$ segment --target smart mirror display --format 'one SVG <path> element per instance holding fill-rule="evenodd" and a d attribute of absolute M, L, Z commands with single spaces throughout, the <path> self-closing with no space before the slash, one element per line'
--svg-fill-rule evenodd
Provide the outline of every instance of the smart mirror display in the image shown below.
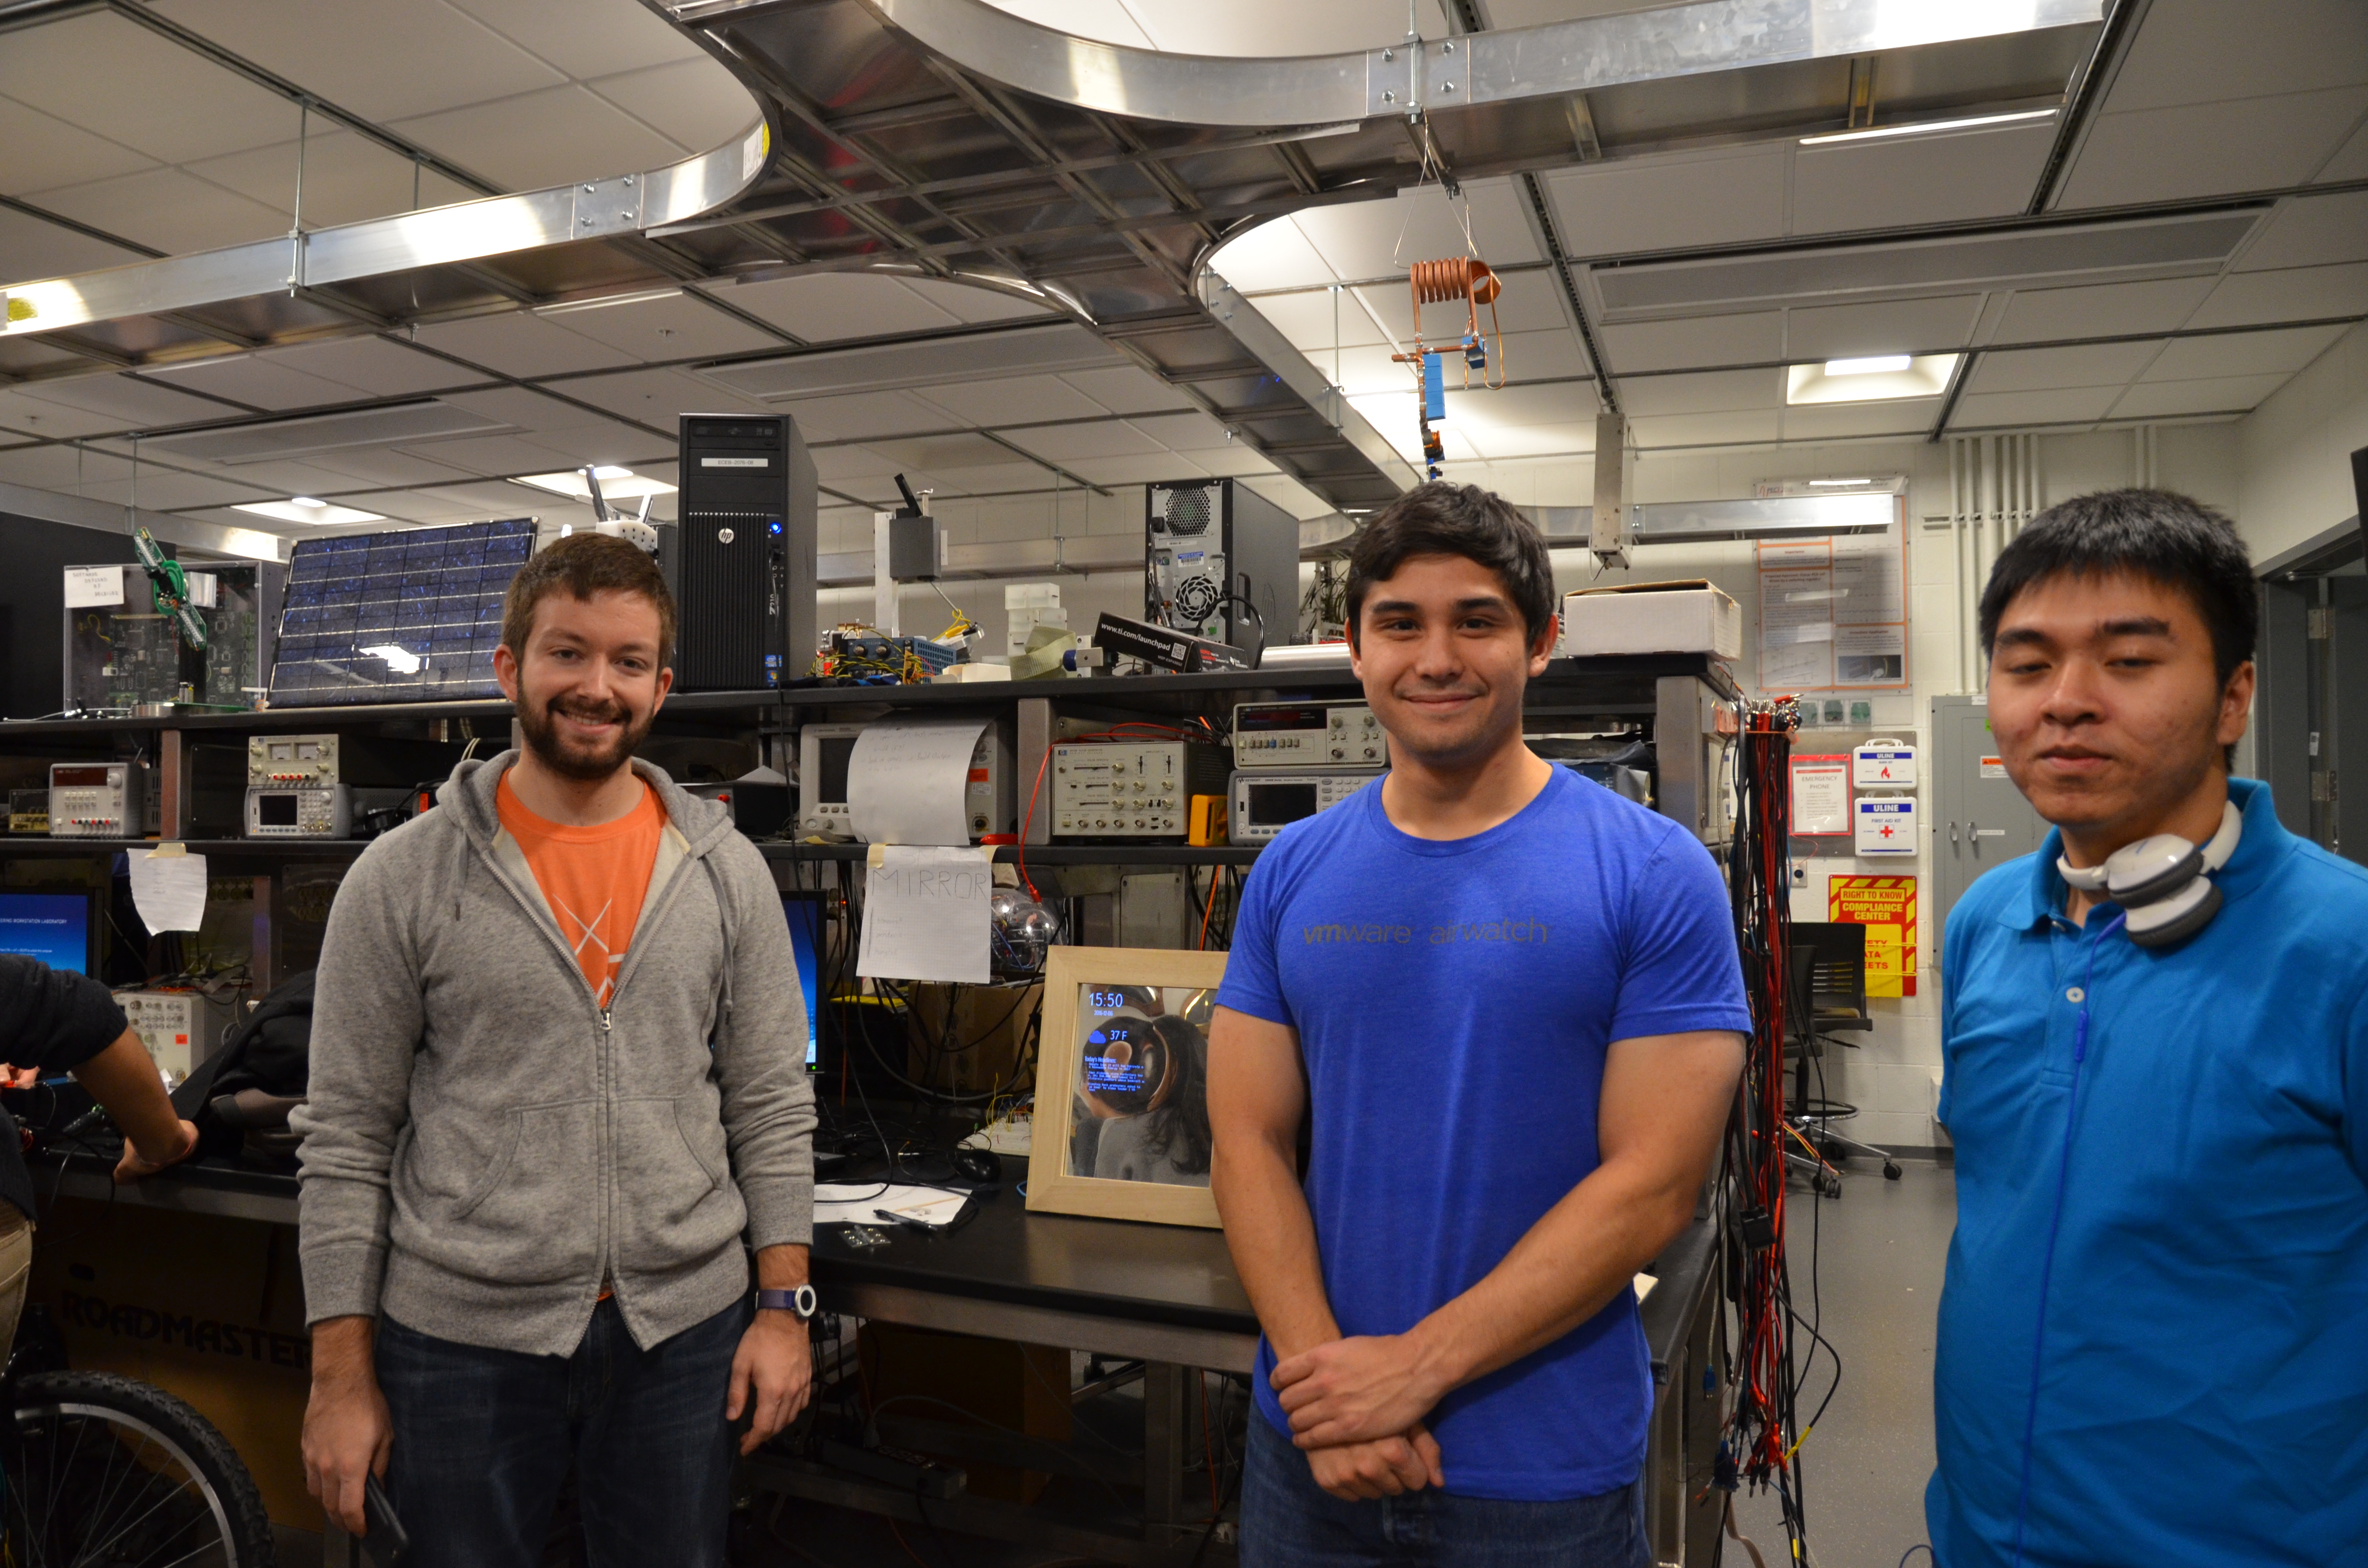
<path fill-rule="evenodd" d="M 1076 1026 L 1080 1036 L 1068 1163 L 1069 1174 L 1103 1179 L 1208 1187 L 1212 1142 L 1206 1102 L 1207 1031 L 1214 993 L 1189 986 L 1155 987 L 1087 983 L 1081 985 Z"/>

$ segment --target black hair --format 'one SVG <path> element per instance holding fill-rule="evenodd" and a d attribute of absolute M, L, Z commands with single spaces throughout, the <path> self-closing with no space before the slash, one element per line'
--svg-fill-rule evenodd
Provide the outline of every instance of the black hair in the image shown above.
<path fill-rule="evenodd" d="M 2248 552 L 2232 521 L 2221 512 L 2184 495 L 2164 490 L 2134 488 L 2094 493 L 2066 501 L 2040 513 L 1998 555 L 1979 603 L 1978 630 L 1984 655 L 1991 656 L 2003 614 L 2020 593 L 2058 574 L 2097 578 L 2123 573 L 2142 576 L 2185 595 L 2195 607 L 2211 637 L 2216 678 L 2223 690 L 2237 669 L 2255 655 L 2260 611 L 2257 585 Z M 2234 746 L 2223 747 L 2224 767 L 2234 771 Z"/>
<path fill-rule="evenodd" d="M 1991 654 L 2003 613 L 2019 594 L 2046 579 L 2064 574 L 2093 578 L 2128 573 L 2186 594 L 2212 638 L 2216 677 L 2224 687 L 2237 667 L 2254 658 L 2259 623 L 2258 590 L 2249 558 L 2232 521 L 2215 509 L 2174 492 L 2124 488 L 2076 497 L 2044 511 L 2000 551 L 1980 601 L 1978 622 L 1983 653 Z"/>
<path fill-rule="evenodd" d="M 1213 1139 L 1207 1106 L 1207 1042 L 1201 1029 L 1181 1017 L 1172 1015 L 1153 1020 L 1153 1031 L 1166 1052 L 1167 1075 L 1145 1140 L 1154 1153 L 1168 1160 L 1184 1175 L 1200 1175 L 1211 1169 Z"/>
<path fill-rule="evenodd" d="M 1348 634 L 1352 644 L 1358 643 L 1362 603 L 1372 585 L 1392 576 L 1407 558 L 1429 553 L 1466 558 L 1496 574 L 1524 620 L 1527 642 L 1534 643 L 1556 613 L 1551 561 L 1544 541 L 1531 524 L 1500 496 L 1478 487 L 1435 481 L 1421 484 L 1384 506 L 1360 533 L 1351 550 L 1347 587 Z"/>

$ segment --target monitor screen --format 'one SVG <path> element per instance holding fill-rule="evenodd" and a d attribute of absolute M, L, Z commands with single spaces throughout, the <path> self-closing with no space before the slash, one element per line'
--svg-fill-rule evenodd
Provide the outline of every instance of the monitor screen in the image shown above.
<path fill-rule="evenodd" d="M 88 971 L 90 929 L 90 900 L 81 892 L 54 893 L 0 892 L 0 951 L 34 957 L 54 969 L 81 972 Z"/>
<path fill-rule="evenodd" d="M 857 740 L 855 736 L 826 737 L 821 738 L 819 757 L 820 774 L 817 799 L 822 803 L 842 804 L 848 801 L 848 779 L 852 753 Z"/>
<path fill-rule="evenodd" d="M 1253 781 L 1248 787 L 1248 814 L 1253 824 L 1281 826 L 1315 815 L 1318 809 L 1318 786 L 1311 781 L 1267 784 Z"/>
<path fill-rule="evenodd" d="M 819 1070 L 819 978 L 825 927 L 824 894 L 818 892 L 784 892 L 782 901 L 791 939 L 806 1015 L 805 1066 L 810 1073 Z"/>

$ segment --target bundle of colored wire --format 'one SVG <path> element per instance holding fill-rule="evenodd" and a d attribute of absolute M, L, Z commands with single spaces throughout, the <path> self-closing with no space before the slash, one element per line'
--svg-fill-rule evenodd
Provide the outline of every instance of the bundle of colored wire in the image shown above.
<path fill-rule="evenodd" d="M 1737 1338 L 1729 1373 L 1732 1399 L 1718 1457 L 1717 1485 L 1771 1489 L 1779 1499 L 1792 1561 L 1804 1562 L 1805 1528 L 1799 1453 L 1810 1429 L 1797 1420 L 1800 1372 L 1793 1330 L 1807 1326 L 1814 1348 L 1816 1330 L 1793 1315 L 1786 1244 L 1784 1051 L 1790 926 L 1789 763 L 1798 709 L 1787 701 L 1749 710 L 1744 716 L 1736 767 L 1736 828 L 1729 861 L 1729 881 L 1742 966 L 1755 1025 L 1726 1137 L 1723 1214 Z"/>

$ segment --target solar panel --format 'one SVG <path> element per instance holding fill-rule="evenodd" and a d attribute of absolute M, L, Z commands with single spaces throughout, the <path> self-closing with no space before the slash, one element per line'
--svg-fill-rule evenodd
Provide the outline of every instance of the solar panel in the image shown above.
<path fill-rule="evenodd" d="M 502 604 L 510 582 L 531 552 L 536 528 L 531 518 L 299 541 L 291 551 L 289 581 L 270 681 L 270 699 L 275 706 L 430 701 L 499 697 L 492 657 L 500 639 Z"/>

